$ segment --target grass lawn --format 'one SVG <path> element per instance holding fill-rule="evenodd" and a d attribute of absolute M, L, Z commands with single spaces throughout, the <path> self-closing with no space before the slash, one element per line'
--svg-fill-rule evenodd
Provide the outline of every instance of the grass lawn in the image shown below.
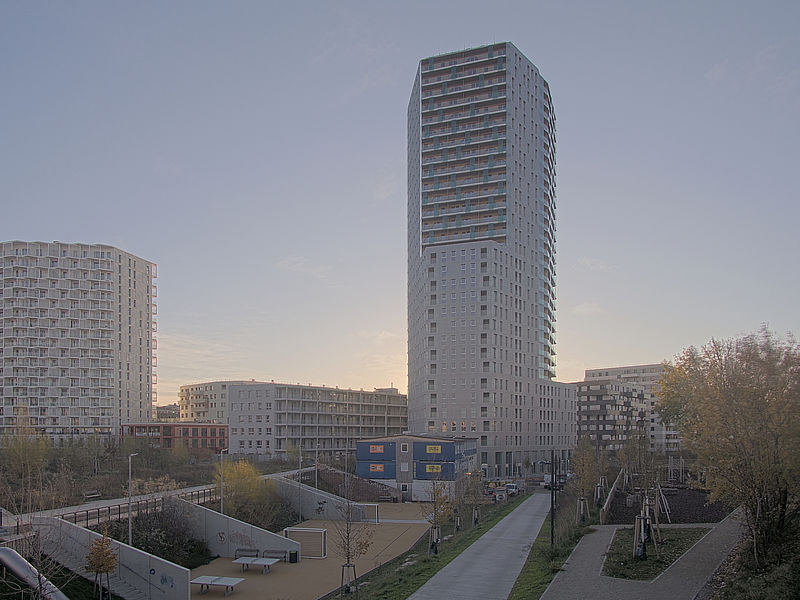
<path fill-rule="evenodd" d="M 561 568 L 582 536 L 593 531 L 590 526 L 582 527 L 576 527 L 573 535 L 562 544 L 551 549 L 550 542 L 550 520 L 548 516 L 545 520 L 510 594 L 507 600 L 530 600 L 539 598 Z"/>
<path fill-rule="evenodd" d="M 651 580 L 660 574 L 689 549 L 711 529 L 707 528 L 661 528 L 663 542 L 659 545 L 660 557 L 656 556 L 655 547 L 649 543 L 647 547 L 647 560 L 639 560 L 633 557 L 633 528 L 619 528 L 616 532 L 603 566 L 603 575 L 619 578 L 641 580 Z"/>
<path fill-rule="evenodd" d="M 509 596 L 508 600 L 528 600 L 532 598 L 539 598 L 560 568 L 561 561 L 551 560 L 550 535 L 550 521 L 547 517 L 531 549 L 527 559 L 519 575 Z"/>
<path fill-rule="evenodd" d="M 428 556 L 427 552 L 428 538 L 427 534 L 408 552 L 390 561 L 359 579 L 359 583 L 364 586 L 359 591 L 359 596 L 373 600 L 404 600 L 413 593 L 439 571 L 528 497 L 524 494 L 502 505 L 487 505 L 482 508 L 483 519 L 479 525 L 458 532 L 452 539 L 441 544 L 438 555 Z M 447 526 L 446 534 L 451 530 Z"/>

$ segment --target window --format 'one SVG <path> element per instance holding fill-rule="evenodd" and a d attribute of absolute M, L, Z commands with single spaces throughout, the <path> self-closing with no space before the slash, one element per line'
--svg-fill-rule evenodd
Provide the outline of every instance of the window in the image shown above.
<path fill-rule="evenodd" d="M 402 471 L 400 472 L 408 472 L 409 470 L 409 463 L 407 462 L 402 462 L 400 466 L 401 466 L 400 470 Z"/>
<path fill-rule="evenodd" d="M 408 490 L 408 484 L 403 483 L 402 485 L 401 483 L 401 492 L 407 492 Z"/>
<path fill-rule="evenodd" d="M 406 443 L 402 443 L 401 446 L 401 452 L 405 452 L 404 453 L 408 452 L 408 444 Z"/>

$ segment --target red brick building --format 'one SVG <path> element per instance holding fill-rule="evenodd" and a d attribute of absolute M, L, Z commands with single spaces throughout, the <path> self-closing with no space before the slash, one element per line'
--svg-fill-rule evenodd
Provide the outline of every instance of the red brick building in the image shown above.
<path fill-rule="evenodd" d="M 187 448 L 191 454 L 208 454 L 217 453 L 228 447 L 228 424 L 200 423 L 126 423 L 121 426 L 121 438 L 147 439 L 153 447 L 172 449 L 181 444 Z"/>

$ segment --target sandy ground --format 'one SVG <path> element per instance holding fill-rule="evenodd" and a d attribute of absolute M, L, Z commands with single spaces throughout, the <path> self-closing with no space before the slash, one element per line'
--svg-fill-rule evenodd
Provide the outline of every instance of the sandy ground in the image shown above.
<path fill-rule="evenodd" d="M 324 528 L 328 530 L 328 556 L 324 559 L 304 558 L 294 564 L 283 562 L 272 565 L 270 573 L 262 574 L 260 569 L 255 567 L 243 573 L 240 566 L 232 564 L 232 558 L 220 558 L 191 571 L 191 578 L 206 575 L 245 578 L 236 587 L 232 597 L 241 600 L 314 600 L 335 589 L 340 585 L 342 559 L 336 555 L 335 545 L 336 531 L 331 521 L 310 520 L 302 523 L 301 527 Z M 357 574 L 360 575 L 407 551 L 427 529 L 428 525 L 422 521 L 420 505 L 415 503 L 402 504 L 380 504 L 380 515 L 382 519 L 404 520 L 411 522 L 395 523 L 383 522 L 377 525 L 369 525 L 375 528 L 372 545 L 365 556 L 356 561 Z M 223 588 L 213 588 L 201 597 L 198 585 L 192 585 L 192 598 L 202 598 L 206 600 L 224 596 Z"/>

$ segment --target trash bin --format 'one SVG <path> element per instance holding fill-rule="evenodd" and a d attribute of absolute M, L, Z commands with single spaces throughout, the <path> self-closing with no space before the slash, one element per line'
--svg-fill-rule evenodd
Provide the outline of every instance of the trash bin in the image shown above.
<path fill-rule="evenodd" d="M 294 550 L 290 551 L 289 552 L 289 563 L 297 563 L 298 561 L 298 551 Z"/>

